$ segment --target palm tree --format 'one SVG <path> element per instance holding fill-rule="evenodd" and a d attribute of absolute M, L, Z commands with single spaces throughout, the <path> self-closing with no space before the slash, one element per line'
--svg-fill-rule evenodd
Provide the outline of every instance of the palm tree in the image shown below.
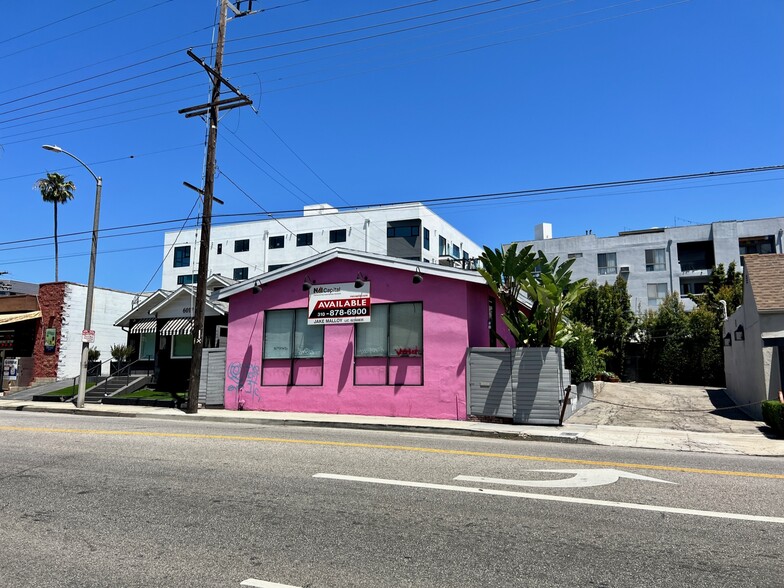
<path fill-rule="evenodd" d="M 66 176 L 53 172 L 55 173 L 47 173 L 46 178 L 42 178 L 36 181 L 34 188 L 39 190 L 44 201 L 54 203 L 54 237 L 55 259 L 55 281 L 59 281 L 58 262 L 58 223 L 57 204 L 64 204 L 75 197 L 73 193 L 76 188 L 73 182 L 67 179 Z"/>

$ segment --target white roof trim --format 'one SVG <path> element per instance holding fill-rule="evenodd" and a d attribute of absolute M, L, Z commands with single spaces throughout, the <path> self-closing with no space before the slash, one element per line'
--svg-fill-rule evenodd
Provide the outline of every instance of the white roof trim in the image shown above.
<path fill-rule="evenodd" d="M 156 297 L 161 296 L 166 297 L 169 292 L 159 289 L 151 294 L 125 314 L 118 319 L 114 324 L 114 326 L 126 326 L 122 323 L 125 323 L 137 313 L 153 303 Z"/>
<path fill-rule="evenodd" d="M 479 284 L 486 284 L 484 279 L 476 270 L 464 270 L 420 261 L 408 260 L 376 254 L 351 250 L 336 248 L 293 263 L 282 268 L 255 276 L 237 284 L 220 290 L 217 295 L 217 300 L 225 300 L 231 296 L 250 289 L 257 285 L 264 285 L 335 259 L 342 259 L 366 264 L 398 269 L 415 273 L 417 268 L 422 275 L 430 275 L 467 282 Z"/>
<path fill-rule="evenodd" d="M 157 313 L 168 305 L 179 296 L 184 293 L 191 297 L 195 298 L 196 292 L 195 288 L 189 285 L 181 285 L 178 289 L 171 293 L 160 303 L 149 311 L 149 314 Z M 220 315 L 225 315 L 227 311 L 225 304 L 218 304 L 209 300 L 206 300 L 206 305 Z"/>

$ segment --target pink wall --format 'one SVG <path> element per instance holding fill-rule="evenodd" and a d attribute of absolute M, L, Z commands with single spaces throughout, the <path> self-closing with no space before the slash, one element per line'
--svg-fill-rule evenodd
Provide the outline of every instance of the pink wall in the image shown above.
<path fill-rule="evenodd" d="M 360 271 L 368 276 L 371 286 L 372 303 L 419 301 L 423 303 L 423 385 L 354 385 L 354 325 L 324 325 L 323 375 L 317 361 L 299 361 L 301 381 L 315 381 L 316 385 L 267 385 L 275 376 L 275 369 L 286 371 L 288 362 L 279 360 L 279 369 L 274 363 L 264 362 L 264 385 L 261 384 L 264 309 L 307 308 L 308 293 L 301 290 L 305 271 L 263 286 L 261 293 L 255 295 L 249 290 L 232 297 L 230 302 L 225 399 L 226 408 L 233 409 L 373 415 L 455 419 L 466 419 L 466 352 L 468 346 L 487 346 L 489 342 L 487 327 L 489 290 L 486 286 L 427 275 L 420 284 L 413 284 L 408 271 L 335 259 L 305 272 L 318 284 L 352 282 Z M 393 369 L 403 381 L 420 383 L 419 360 L 395 358 Z M 360 368 L 363 381 L 372 381 L 374 367 L 368 358 Z M 318 385 L 318 375 L 323 376 L 323 385 Z"/>

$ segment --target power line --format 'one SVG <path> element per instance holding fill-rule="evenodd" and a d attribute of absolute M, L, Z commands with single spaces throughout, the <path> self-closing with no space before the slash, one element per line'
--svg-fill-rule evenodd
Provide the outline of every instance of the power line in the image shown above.
<path fill-rule="evenodd" d="M 0 60 L 16 55 L 23 52 L 53 43 L 58 43 L 65 39 L 85 32 L 93 29 L 98 28 L 141 13 L 176 0 L 161 0 L 153 5 L 140 9 L 128 14 L 113 18 L 108 20 L 67 34 L 54 36 L 53 38 L 33 46 L 25 48 L 0 56 Z"/>
<path fill-rule="evenodd" d="M 118 0 L 109 0 L 98 5 L 58 19 L 48 23 L 6 39 L 0 40 L 0 45 L 20 38 L 42 30 L 54 25 L 59 25 L 66 21 L 97 9 L 117 1 Z"/>
<path fill-rule="evenodd" d="M 472 202 L 483 202 L 496 199 L 526 198 L 539 195 L 545 195 L 621 187 L 723 177 L 744 174 L 753 174 L 784 170 L 784 165 L 776 165 L 751 168 L 746 168 L 656 177 L 572 185 L 505 192 L 488 193 L 472 195 L 381 203 L 370 203 L 333 207 L 337 210 L 361 210 L 382 207 L 390 207 L 403 208 L 422 205 L 438 205 Z M 164 225 L 181 222 L 188 219 L 177 218 L 167 220 L 133 224 L 100 229 L 101 233 L 113 231 Z M 292 209 L 273 211 L 267 211 L 256 202 L 252 200 L 264 213 L 265 217 L 273 219 L 302 213 L 300 209 Z M 0 246 L 31 243 L 52 239 L 48 236 L 0 242 Z M 260 213 L 232 213 L 213 216 L 217 218 L 235 218 L 253 216 L 257 217 Z M 68 237 L 91 234 L 90 230 L 59 235 L 64 238 Z M 593 197 L 585 194 L 584 198 Z M 231 180 L 222 172 L 227 179 Z"/>

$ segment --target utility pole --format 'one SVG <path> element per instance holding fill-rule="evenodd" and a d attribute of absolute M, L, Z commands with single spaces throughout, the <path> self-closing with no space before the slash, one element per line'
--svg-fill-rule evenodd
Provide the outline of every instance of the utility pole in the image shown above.
<path fill-rule="evenodd" d="M 212 82 L 211 98 L 209 103 L 179 110 L 179 114 L 184 114 L 186 118 L 208 114 L 208 136 L 204 178 L 202 224 L 200 240 L 196 295 L 193 325 L 193 341 L 187 406 L 185 412 L 190 414 L 197 413 L 200 382 L 202 353 L 204 344 L 205 328 L 206 292 L 209 264 L 209 253 L 218 128 L 219 118 L 219 111 L 252 104 L 251 100 L 228 82 L 222 75 L 223 56 L 227 18 L 227 12 L 230 8 L 236 17 L 243 16 L 251 13 L 252 1 L 248 3 L 248 10 L 244 12 L 235 6 L 228 0 L 220 0 L 220 16 L 214 66 L 210 67 L 190 50 L 187 51 L 188 55 L 202 66 L 210 75 Z M 236 95 L 231 98 L 221 100 L 221 88 L 223 84 Z"/>

